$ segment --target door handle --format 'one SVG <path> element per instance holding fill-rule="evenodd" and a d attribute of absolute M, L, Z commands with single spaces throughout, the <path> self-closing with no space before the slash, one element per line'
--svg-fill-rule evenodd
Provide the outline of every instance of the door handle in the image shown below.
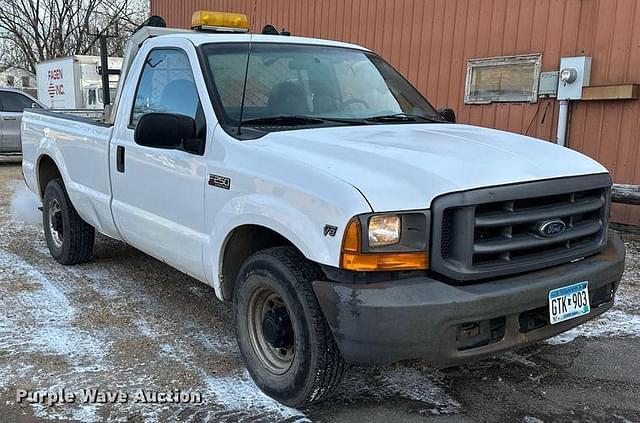
<path fill-rule="evenodd" d="M 17 117 L 5 117 L 2 119 L 7 120 L 17 120 Z"/>
<path fill-rule="evenodd" d="M 124 173 L 125 169 L 125 150 L 124 146 L 117 146 L 116 159 L 116 167 L 118 172 L 123 173 Z"/>

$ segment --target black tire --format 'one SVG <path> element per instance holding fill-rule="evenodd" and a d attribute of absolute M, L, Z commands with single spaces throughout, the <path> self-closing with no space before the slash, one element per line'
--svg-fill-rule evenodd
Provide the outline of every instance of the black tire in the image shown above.
<path fill-rule="evenodd" d="M 46 185 L 43 203 L 43 224 L 47 245 L 51 254 L 56 261 L 65 265 L 78 264 L 92 260 L 95 235 L 95 230 L 79 216 L 71 202 L 61 179 L 53 179 Z"/>
<path fill-rule="evenodd" d="M 323 276 L 319 268 L 304 257 L 294 247 L 275 247 L 258 252 L 249 258 L 241 267 L 236 283 L 234 293 L 234 316 L 236 335 L 241 354 L 252 378 L 258 387 L 269 396 L 290 407 L 305 407 L 313 403 L 324 399 L 340 384 L 345 368 L 345 363 L 338 349 L 312 289 L 311 283 L 315 280 L 321 280 Z M 293 331 L 292 335 L 294 352 L 289 369 L 274 373 L 261 357 L 260 348 L 252 338 L 251 314 L 259 315 L 252 306 L 256 294 L 270 290 L 281 299 L 287 309 Z"/>

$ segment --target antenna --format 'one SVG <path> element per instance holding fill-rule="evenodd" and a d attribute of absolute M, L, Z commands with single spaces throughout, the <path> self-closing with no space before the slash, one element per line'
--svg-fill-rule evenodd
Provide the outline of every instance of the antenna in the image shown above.
<path fill-rule="evenodd" d="M 237 131 L 237 135 L 240 136 L 241 134 L 241 128 L 244 111 L 246 92 L 247 83 L 251 52 L 252 44 L 252 39 L 253 35 L 250 34 L 246 64 L 244 78 L 242 95 L 240 111 L 238 124 Z M 254 0 L 252 21 L 249 27 L 253 26 L 255 19 L 257 3 L 257 0 Z"/>
<path fill-rule="evenodd" d="M 237 131 L 237 136 L 241 135 L 241 128 L 244 110 L 247 82 L 248 78 L 249 64 L 251 52 L 252 40 L 252 35 L 250 35 L 248 47 L 248 51 L 247 56 L 245 71 L 243 87 L 241 103 L 239 119 Z"/>

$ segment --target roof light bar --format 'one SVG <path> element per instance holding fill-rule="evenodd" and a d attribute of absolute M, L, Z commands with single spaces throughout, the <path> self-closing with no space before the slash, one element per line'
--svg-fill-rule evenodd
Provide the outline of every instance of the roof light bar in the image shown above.
<path fill-rule="evenodd" d="M 213 31 L 220 32 L 240 32 L 245 33 L 249 31 L 249 24 L 247 16 L 243 14 L 211 11 L 195 11 L 192 17 L 192 24 L 191 28 L 195 30 Z"/>

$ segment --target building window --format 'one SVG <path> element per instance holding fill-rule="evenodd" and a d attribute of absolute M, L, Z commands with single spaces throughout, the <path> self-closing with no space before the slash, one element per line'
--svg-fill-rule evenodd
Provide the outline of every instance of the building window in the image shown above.
<path fill-rule="evenodd" d="M 6 77 L 6 81 L 7 85 L 13 87 L 15 84 L 15 77 L 11 75 L 7 75 Z"/>
<path fill-rule="evenodd" d="M 29 87 L 31 86 L 30 82 L 30 78 L 27 76 L 23 76 L 21 77 L 22 87 L 25 88 Z"/>
<path fill-rule="evenodd" d="M 542 57 L 541 53 L 526 55 L 471 59 L 467 62 L 467 74 L 465 92 L 465 104 L 486 104 L 494 102 L 537 102 L 539 77 Z"/>

